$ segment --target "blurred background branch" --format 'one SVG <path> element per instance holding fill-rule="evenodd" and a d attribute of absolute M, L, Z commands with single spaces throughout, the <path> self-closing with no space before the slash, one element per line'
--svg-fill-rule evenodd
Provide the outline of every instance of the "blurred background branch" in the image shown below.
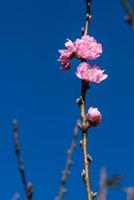
<path fill-rule="evenodd" d="M 68 150 L 67 151 L 67 156 L 65 165 L 64 169 L 62 173 L 62 176 L 60 182 L 60 186 L 58 194 L 56 198 L 54 199 L 57 200 L 62 200 L 66 191 L 67 191 L 66 186 L 67 179 L 70 174 L 70 170 L 72 163 L 73 165 L 72 157 L 74 150 L 76 146 L 76 142 L 79 128 L 78 127 L 79 120 L 77 120 L 77 121 L 74 128 L 74 133 L 72 139 L 71 144 Z"/>
<path fill-rule="evenodd" d="M 126 194 L 127 195 L 126 200 L 134 200 L 134 187 L 126 187 L 124 190 L 124 191 Z"/>
<path fill-rule="evenodd" d="M 97 199 L 98 200 L 106 200 L 107 191 L 107 187 L 105 183 L 106 183 L 107 175 L 106 168 L 102 167 L 104 168 L 101 168 L 100 172 L 100 176 L 99 189 L 99 193 Z"/>
<path fill-rule="evenodd" d="M 124 18 L 127 23 L 132 26 L 133 29 L 134 27 L 134 13 L 131 5 L 129 1 L 130 0 L 121 0 L 123 6 L 126 12 L 126 14 Z"/>
<path fill-rule="evenodd" d="M 19 200 L 20 198 L 20 194 L 19 193 L 15 193 L 12 198 L 11 200 Z"/>
<path fill-rule="evenodd" d="M 33 192 L 33 188 L 32 183 L 27 180 L 26 174 L 23 162 L 23 158 L 22 158 L 20 146 L 19 139 L 19 135 L 18 131 L 17 120 L 15 120 L 17 119 L 13 120 L 13 130 L 14 144 L 14 148 L 16 156 L 18 163 L 18 167 L 21 177 L 25 192 L 26 196 L 26 198 L 24 199 L 28 200 L 32 200 Z M 14 196 L 14 199 L 18 197 Z"/>

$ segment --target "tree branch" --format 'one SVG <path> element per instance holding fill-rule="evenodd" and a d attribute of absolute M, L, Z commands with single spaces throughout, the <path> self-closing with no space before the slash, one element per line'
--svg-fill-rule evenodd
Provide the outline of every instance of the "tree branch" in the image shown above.
<path fill-rule="evenodd" d="M 127 187 L 123 189 L 125 190 L 124 191 L 127 195 L 126 200 L 134 200 L 134 187 Z"/>
<path fill-rule="evenodd" d="M 15 193 L 12 198 L 11 200 L 19 200 L 20 198 L 20 197 L 19 193 Z"/>
<path fill-rule="evenodd" d="M 83 35 L 87 35 L 88 33 L 90 21 L 91 15 L 91 0 L 85 0 L 86 2 L 86 15 L 85 24 L 84 31 Z"/>
<path fill-rule="evenodd" d="M 106 200 L 107 190 L 106 179 L 107 181 L 107 175 L 106 168 L 102 167 L 104 168 L 101 168 L 100 175 L 100 181 L 99 186 L 100 184 L 99 192 L 97 200 Z"/>
<path fill-rule="evenodd" d="M 20 146 L 19 141 L 19 136 L 17 124 L 17 120 L 13 120 L 13 128 L 14 144 L 14 148 L 18 164 L 18 168 L 21 176 L 22 181 L 26 195 L 26 200 L 32 200 L 33 192 L 33 188 L 32 183 L 28 181 L 26 175 L 24 166 L 23 161 L 21 154 Z"/>
<path fill-rule="evenodd" d="M 74 132 L 70 147 L 67 151 L 67 157 L 64 170 L 62 173 L 62 177 L 61 178 L 59 192 L 56 198 L 54 199 L 57 200 L 62 200 L 66 191 L 67 191 L 66 186 L 65 187 L 67 179 L 70 173 L 70 168 L 73 162 L 72 159 L 72 155 L 76 146 L 76 141 L 78 133 L 78 121 L 77 121 L 75 126 L 74 128 Z"/>
<path fill-rule="evenodd" d="M 132 10 L 131 6 L 128 0 L 121 0 L 122 3 L 125 10 L 126 10 L 127 14 L 125 17 L 126 22 L 132 26 L 133 29 L 134 27 L 134 14 Z"/>
<path fill-rule="evenodd" d="M 90 181 L 89 174 L 89 166 L 92 159 L 91 158 L 88 153 L 87 146 L 88 146 L 87 141 L 87 134 L 88 128 L 89 128 L 87 124 L 87 120 L 85 108 L 86 94 L 88 88 L 89 90 L 89 83 L 83 80 L 81 82 L 81 96 L 77 102 L 78 103 L 80 108 L 81 126 L 82 136 L 81 145 L 83 156 L 83 164 L 82 177 L 85 184 L 86 192 L 87 196 L 87 200 L 92 200 L 93 198 L 93 193 L 91 191 Z M 83 29 L 82 27 L 82 35 L 87 35 L 88 33 L 89 26 L 90 22 L 91 14 L 91 0 L 86 0 L 86 14 L 85 25 Z"/>

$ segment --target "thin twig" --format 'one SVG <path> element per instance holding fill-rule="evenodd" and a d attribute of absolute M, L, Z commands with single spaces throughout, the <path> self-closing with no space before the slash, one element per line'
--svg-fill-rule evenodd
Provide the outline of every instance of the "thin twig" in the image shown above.
<path fill-rule="evenodd" d="M 20 194 L 19 193 L 15 193 L 12 198 L 11 200 L 19 200 L 20 198 Z"/>
<path fill-rule="evenodd" d="M 87 124 L 87 120 L 85 108 L 85 104 L 86 94 L 87 90 L 89 87 L 88 83 L 86 81 L 82 80 L 81 83 L 81 97 L 79 99 L 78 103 L 80 108 L 81 126 L 82 136 L 81 145 L 83 156 L 83 164 L 82 177 L 85 184 L 87 197 L 87 200 L 92 200 L 93 198 L 93 193 L 91 191 L 90 181 L 89 174 L 89 165 L 91 161 L 91 158 L 88 153 L 87 148 L 87 134 L 88 128 L 89 128 Z M 85 25 L 83 29 L 82 30 L 82 35 L 87 35 L 88 33 L 89 26 L 91 15 L 90 11 L 91 9 L 91 0 L 86 0 L 86 14 Z"/>
<path fill-rule="evenodd" d="M 123 190 L 126 194 L 127 195 L 126 200 L 134 200 L 134 187 L 125 187 Z"/>
<path fill-rule="evenodd" d="M 134 27 L 134 14 L 132 10 L 131 6 L 128 0 L 121 0 L 122 3 L 125 10 L 126 10 L 127 14 L 125 17 L 126 22 L 128 22 L 132 27 L 133 29 Z"/>
<path fill-rule="evenodd" d="M 21 177 L 24 188 L 26 195 L 26 200 L 32 200 L 33 192 L 33 188 L 32 183 L 28 181 L 26 175 L 24 166 L 22 157 L 20 147 L 19 140 L 19 136 L 17 124 L 17 120 L 13 120 L 13 128 L 14 144 L 14 148 L 16 156 L 18 163 L 18 167 Z"/>
<path fill-rule="evenodd" d="M 91 15 L 91 0 L 86 0 L 86 17 L 85 21 L 84 34 L 82 35 L 87 35 L 88 33 L 90 21 Z"/>
<path fill-rule="evenodd" d="M 67 191 L 66 186 L 67 179 L 70 173 L 70 168 L 73 162 L 72 159 L 72 155 L 76 146 L 76 141 L 78 133 L 78 121 L 77 121 L 75 126 L 74 128 L 74 132 L 70 147 L 69 148 L 67 151 L 67 157 L 65 165 L 64 170 L 62 173 L 62 177 L 61 178 L 59 191 L 57 197 L 56 196 L 55 200 L 62 200 L 66 191 Z"/>
<path fill-rule="evenodd" d="M 106 168 L 103 167 L 100 172 L 100 187 L 99 194 L 97 200 L 106 200 L 106 196 L 109 189 L 117 189 L 121 191 L 124 191 L 124 186 L 123 188 L 121 182 L 122 176 L 120 175 L 114 175 L 110 177 L 107 176 Z"/>
<path fill-rule="evenodd" d="M 106 185 L 107 175 L 106 168 L 102 167 L 104 168 L 101 168 L 100 173 L 100 184 L 99 182 L 100 187 L 98 196 L 97 200 L 106 200 L 107 190 L 108 189 Z"/>

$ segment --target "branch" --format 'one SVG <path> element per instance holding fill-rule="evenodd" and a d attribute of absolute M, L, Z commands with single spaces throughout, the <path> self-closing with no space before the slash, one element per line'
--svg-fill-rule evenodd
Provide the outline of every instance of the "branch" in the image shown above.
<path fill-rule="evenodd" d="M 100 187 L 99 194 L 97 200 L 106 200 L 106 196 L 109 189 L 117 189 L 121 191 L 125 191 L 123 187 L 122 186 L 121 182 L 122 176 L 120 175 L 114 175 L 110 177 L 107 176 L 106 168 L 103 167 L 100 172 Z"/>
<path fill-rule="evenodd" d="M 124 6 L 124 8 L 129 15 L 133 15 L 133 13 L 132 9 L 128 0 L 122 0 L 122 2 Z"/>
<path fill-rule="evenodd" d="M 128 187 L 124 188 L 124 192 L 128 195 L 127 196 L 126 200 L 134 200 L 134 187 Z"/>
<path fill-rule="evenodd" d="M 128 22 L 132 27 L 133 29 L 134 27 L 134 14 L 132 10 L 131 6 L 128 0 L 121 0 L 122 3 L 124 8 L 127 13 L 127 15 L 125 17 L 126 22 Z"/>
<path fill-rule="evenodd" d="M 81 96 L 78 100 L 77 103 L 78 103 L 80 108 L 81 126 L 82 136 L 81 145 L 83 156 L 83 164 L 82 177 L 85 184 L 86 192 L 87 196 L 87 200 L 92 200 L 93 198 L 93 193 L 91 191 L 90 181 L 89 174 L 89 167 L 91 160 L 92 160 L 87 151 L 87 134 L 88 128 L 89 128 L 87 124 L 87 120 L 85 108 L 85 102 L 87 89 L 89 88 L 89 84 L 86 81 L 82 80 L 81 83 Z M 86 0 L 86 14 L 85 25 L 83 29 L 82 27 L 82 35 L 87 35 L 88 33 L 89 26 L 90 22 L 91 14 L 90 12 L 91 8 L 91 0 Z"/>
<path fill-rule="evenodd" d="M 26 200 L 32 200 L 33 192 L 33 188 L 32 183 L 28 181 L 26 175 L 24 166 L 23 161 L 21 154 L 20 146 L 19 141 L 19 136 L 17 124 L 17 120 L 13 120 L 13 128 L 14 144 L 14 148 L 18 164 L 18 168 L 21 176 L 22 181 L 26 195 Z"/>
<path fill-rule="evenodd" d="M 107 178 L 107 173 L 105 168 L 103 168 L 105 167 L 101 168 L 100 173 L 100 185 L 99 183 L 100 187 L 99 192 L 97 200 L 106 200 L 107 190 L 106 182 Z"/>
<path fill-rule="evenodd" d="M 11 200 L 19 200 L 20 198 L 20 197 L 19 193 L 15 193 Z"/>
<path fill-rule="evenodd" d="M 76 141 L 78 133 L 78 121 L 77 121 L 75 126 L 74 128 L 74 132 L 70 147 L 67 151 L 67 157 L 64 170 L 61 178 L 59 192 L 56 198 L 54 199 L 57 200 L 62 200 L 64 195 L 67 190 L 65 184 L 66 186 L 67 179 L 70 173 L 70 168 L 73 162 L 72 159 L 72 155 L 76 146 Z"/>
<path fill-rule="evenodd" d="M 85 0 L 86 2 L 86 14 L 85 25 L 83 35 L 87 35 L 88 33 L 89 26 L 90 22 L 91 14 L 91 0 Z"/>

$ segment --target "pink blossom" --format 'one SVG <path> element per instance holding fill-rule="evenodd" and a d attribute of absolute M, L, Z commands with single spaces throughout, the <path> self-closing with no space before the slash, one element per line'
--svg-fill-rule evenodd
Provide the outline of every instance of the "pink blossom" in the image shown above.
<path fill-rule="evenodd" d="M 67 39 L 67 43 L 66 41 L 65 46 L 70 52 L 75 53 L 75 49 L 76 51 L 74 44 L 71 40 Z"/>
<path fill-rule="evenodd" d="M 57 60 L 61 62 L 61 69 L 63 69 L 63 68 L 67 70 L 71 68 L 70 67 L 69 61 L 72 55 L 72 54 L 73 53 L 68 50 L 59 50 L 60 54 L 61 54 L 59 59 Z"/>
<path fill-rule="evenodd" d="M 69 63 L 70 59 L 74 56 L 75 50 L 74 43 L 70 40 L 68 39 L 66 43 L 65 44 L 65 45 L 67 49 L 65 49 L 59 50 L 60 55 L 61 54 L 58 60 L 59 61 L 61 62 L 61 68 L 62 70 L 66 70 L 70 69 L 70 64 Z"/>
<path fill-rule="evenodd" d="M 84 37 L 83 35 L 81 39 L 76 39 L 75 43 L 68 39 L 67 38 L 67 42 L 65 44 L 66 49 L 59 50 L 60 56 L 58 60 L 59 61 L 61 62 L 61 68 L 62 70 L 66 70 L 70 69 L 70 63 L 69 63 L 71 59 L 75 57 L 77 58 L 84 59 L 88 59 L 92 60 L 97 58 L 98 57 L 99 57 L 102 52 L 102 47 L 100 43 L 97 43 L 97 42 L 94 38 L 89 36 L 90 35 L 85 35 Z M 92 81 L 95 82 L 97 81 Z M 103 72 L 102 73 L 103 75 Z"/>
<path fill-rule="evenodd" d="M 99 108 L 96 108 L 90 107 L 87 114 L 87 118 L 91 126 L 95 126 L 99 124 L 101 121 L 102 116 L 99 110 L 97 109 Z"/>
<path fill-rule="evenodd" d="M 60 54 L 61 54 L 59 59 L 57 60 L 60 61 L 62 63 L 68 62 L 72 54 L 73 53 L 68 50 L 59 50 Z"/>
<path fill-rule="evenodd" d="M 81 58 L 85 59 L 89 59 L 91 60 L 95 59 L 101 55 L 102 51 L 102 46 L 99 42 L 98 44 L 97 42 L 94 38 L 89 36 L 90 35 L 86 35 L 84 36 L 80 39 L 77 39 L 74 43 L 74 45 L 76 49 L 76 55 Z"/>
<path fill-rule="evenodd" d="M 100 83 L 102 81 L 108 77 L 108 75 L 106 74 L 104 74 L 104 70 L 102 70 L 97 66 L 95 65 L 91 67 L 88 63 L 84 62 L 83 62 L 77 67 L 76 76 L 79 78 L 88 82 Z"/>

